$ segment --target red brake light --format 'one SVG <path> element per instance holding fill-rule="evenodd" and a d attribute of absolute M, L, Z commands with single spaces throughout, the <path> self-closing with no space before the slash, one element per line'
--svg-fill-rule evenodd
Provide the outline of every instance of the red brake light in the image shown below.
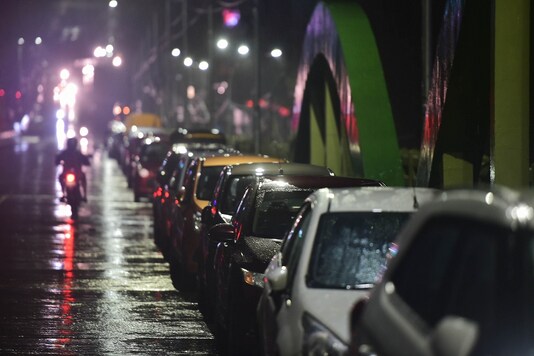
<path fill-rule="evenodd" d="M 74 174 L 70 173 L 66 175 L 66 182 L 71 183 L 75 182 L 76 178 Z"/>

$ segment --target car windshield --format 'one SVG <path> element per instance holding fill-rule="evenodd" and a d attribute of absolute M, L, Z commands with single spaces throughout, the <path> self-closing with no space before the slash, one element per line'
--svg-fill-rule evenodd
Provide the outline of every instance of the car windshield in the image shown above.
<path fill-rule="evenodd" d="M 220 211 L 224 214 L 234 214 L 235 211 L 248 185 L 254 182 L 256 178 L 253 176 L 236 176 L 229 179 L 226 190 L 224 192 L 222 198 L 221 196 Z"/>
<path fill-rule="evenodd" d="M 196 190 L 196 198 L 200 200 L 212 200 L 214 190 L 220 173 L 224 167 L 222 166 L 210 166 L 208 167 L 203 167 L 199 178 L 198 183 Z"/>
<path fill-rule="evenodd" d="M 304 201 L 314 190 L 304 189 L 302 190 L 266 191 L 260 191 L 256 200 L 256 208 L 253 220 L 252 235 L 259 237 L 282 238 L 284 234 L 289 228 L 300 207 Z"/>
<path fill-rule="evenodd" d="M 346 213 L 331 213 L 325 214 L 321 217 L 314 244 L 307 280 L 308 286 L 314 288 L 338 288 L 343 289 L 360 288 L 369 288 L 378 281 L 385 269 L 388 251 L 393 241 L 404 223 L 408 219 L 410 212 L 348 212 Z"/>

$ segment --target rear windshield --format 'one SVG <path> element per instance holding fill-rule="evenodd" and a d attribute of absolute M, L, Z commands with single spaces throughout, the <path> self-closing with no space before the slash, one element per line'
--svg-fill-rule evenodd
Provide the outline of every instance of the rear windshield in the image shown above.
<path fill-rule="evenodd" d="M 258 237 L 281 238 L 289 228 L 300 207 L 304 201 L 314 190 L 306 189 L 304 190 L 265 191 L 260 191 L 257 198 L 255 214 L 253 219 L 252 234 Z"/>
<path fill-rule="evenodd" d="M 156 143 L 144 146 L 142 151 L 140 155 L 141 157 L 141 161 L 145 163 L 154 163 L 161 164 L 166 156 L 168 149 L 167 145 Z"/>
<path fill-rule="evenodd" d="M 209 167 L 203 167 L 199 178 L 197 187 L 196 192 L 196 198 L 200 200 L 211 200 L 213 196 L 214 190 L 220 173 L 224 167 L 222 166 L 211 166 Z"/>
<path fill-rule="evenodd" d="M 244 176 L 240 177 L 238 176 L 236 177 L 231 177 L 228 182 L 225 190 L 222 197 L 221 196 L 220 210 L 223 214 L 227 214 L 231 215 L 234 214 L 237 207 L 247 187 L 257 179 L 253 176 Z"/>
<path fill-rule="evenodd" d="M 309 287 L 346 289 L 357 288 L 369 288 L 378 281 L 385 269 L 387 253 L 394 239 L 409 216 L 409 212 L 352 212 L 348 213 L 332 213 L 324 214 L 320 220 L 314 243 L 307 283 Z"/>

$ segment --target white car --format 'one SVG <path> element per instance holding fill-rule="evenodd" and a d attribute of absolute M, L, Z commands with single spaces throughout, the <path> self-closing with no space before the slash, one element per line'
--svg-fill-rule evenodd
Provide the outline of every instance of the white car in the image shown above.
<path fill-rule="evenodd" d="M 274 256 L 265 272 L 265 285 L 257 310 L 260 344 L 264 355 L 278 354 L 283 355 L 312 354 L 347 354 L 350 341 L 349 319 L 351 309 L 357 299 L 367 296 L 369 290 L 380 278 L 385 269 L 388 254 L 395 248 L 394 239 L 405 222 L 419 205 L 427 202 L 437 195 L 437 190 L 426 188 L 408 188 L 374 188 L 320 189 L 308 197 L 297 216 L 291 229 L 285 237 L 279 252 Z"/>

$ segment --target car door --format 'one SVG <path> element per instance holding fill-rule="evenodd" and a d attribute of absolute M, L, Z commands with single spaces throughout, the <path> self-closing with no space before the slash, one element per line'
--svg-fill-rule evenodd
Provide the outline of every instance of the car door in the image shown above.
<path fill-rule="evenodd" d="M 287 282 L 285 290 L 276 292 L 269 289 L 271 286 L 265 285 L 267 289 L 265 295 L 263 323 L 263 328 L 265 328 L 266 341 L 266 345 L 273 345 L 277 344 L 278 335 L 284 331 L 280 329 L 288 328 L 288 323 L 294 324 L 288 313 L 288 309 L 290 305 L 292 286 L 294 281 L 298 263 L 301 254 L 304 238 L 308 231 L 312 215 L 312 209 L 310 203 L 305 203 L 300 210 L 295 219 L 293 226 L 289 231 L 284 240 L 279 257 L 279 264 L 287 268 Z"/>
<path fill-rule="evenodd" d="M 499 316 L 497 311 L 503 308 L 494 304 L 501 299 L 499 290 L 503 288 L 502 281 L 506 280 L 505 273 L 499 267 L 506 258 L 506 240 L 507 232 L 501 227 L 487 223 L 476 222 L 456 217 L 431 218 L 415 235 L 413 241 L 392 267 L 385 279 L 375 291 L 364 311 L 361 322 L 364 331 L 380 354 L 391 355 L 401 350 L 406 355 L 451 355 L 459 354 L 460 350 L 450 347 L 447 353 L 439 352 L 432 348 L 440 346 L 440 329 L 445 330 L 451 324 L 447 322 L 453 320 L 457 323 L 455 337 L 457 341 L 450 344 L 463 346 L 476 343 L 473 335 L 480 334 L 477 348 L 492 350 L 491 341 L 499 339 Z"/>

